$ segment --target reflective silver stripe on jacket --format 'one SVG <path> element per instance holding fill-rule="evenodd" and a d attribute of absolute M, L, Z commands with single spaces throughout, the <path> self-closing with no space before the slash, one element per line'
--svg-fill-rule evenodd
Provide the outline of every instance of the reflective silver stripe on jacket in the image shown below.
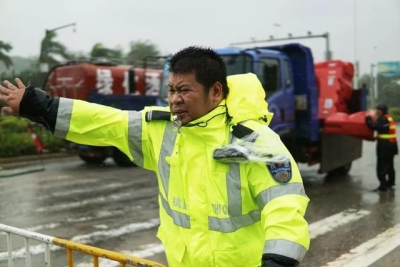
<path fill-rule="evenodd" d="M 231 216 L 242 216 L 242 202 L 241 187 L 240 172 L 240 168 L 239 164 L 235 163 L 233 163 L 229 165 L 230 169 L 229 173 L 227 174 L 226 181 L 227 186 L 228 208 L 228 214 Z"/>
<path fill-rule="evenodd" d="M 163 207 L 167 213 L 173 220 L 175 225 L 185 228 L 190 229 L 190 218 L 188 215 L 178 211 L 172 210 L 169 205 L 169 204 L 162 195 L 163 194 L 159 194 L 162 202 Z"/>
<path fill-rule="evenodd" d="M 130 152 L 134 159 L 134 163 L 139 166 L 143 168 L 143 163 L 142 140 L 142 112 L 133 111 L 129 111 L 128 116 L 128 134 L 129 146 Z"/>
<path fill-rule="evenodd" d="M 66 137 L 69 131 L 71 119 L 73 104 L 74 100 L 65 98 L 60 98 L 59 101 L 59 107 L 58 107 L 56 123 L 55 128 L 54 135 L 61 138 L 66 139 Z"/>
<path fill-rule="evenodd" d="M 298 195 L 302 196 L 307 197 L 302 183 L 292 183 L 288 184 L 284 184 L 275 186 L 273 186 L 259 193 L 256 198 L 257 203 L 261 211 L 270 201 L 271 201 L 276 198 L 286 195 Z"/>
<path fill-rule="evenodd" d="M 249 213 L 244 215 L 237 216 L 233 216 L 229 218 L 221 218 L 213 217 L 209 216 L 209 230 L 227 233 L 233 232 L 243 227 L 252 225 L 253 224 L 261 220 L 261 214 L 259 210 L 254 210 Z"/>
<path fill-rule="evenodd" d="M 161 149 L 159 157 L 158 167 L 165 194 L 168 198 L 169 187 L 170 167 L 168 163 L 166 161 L 166 157 L 171 156 L 174 148 L 175 142 L 177 136 L 177 132 L 175 131 L 174 130 L 174 126 L 172 122 L 168 122 L 164 131 L 164 132 Z"/>
<path fill-rule="evenodd" d="M 162 143 L 159 158 L 158 165 L 159 173 L 163 189 L 166 197 L 168 198 L 169 187 L 170 169 L 170 165 L 166 161 L 166 157 L 171 156 L 173 152 L 174 147 L 177 135 L 177 131 L 174 131 L 174 126 L 172 122 L 168 122 L 164 131 Z M 172 219 L 175 225 L 185 228 L 190 229 L 190 218 L 188 215 L 178 211 L 172 210 L 167 200 L 163 196 L 160 192 L 160 196 L 162 203 L 163 208 Z M 160 186 L 160 190 L 161 192 L 161 184 Z"/>
<path fill-rule="evenodd" d="M 251 225 L 261 220 L 261 214 L 259 210 L 254 210 L 246 214 L 242 214 L 242 205 L 241 188 L 240 165 L 236 163 L 229 164 L 230 170 L 226 177 L 227 190 L 228 202 L 228 212 L 229 218 L 220 218 L 209 216 L 209 230 L 222 232 L 226 233 L 233 232 L 243 227 Z"/>
<path fill-rule="evenodd" d="M 267 253 L 274 254 L 282 255 L 296 260 L 300 262 L 304 257 L 307 251 L 306 248 L 296 243 L 286 240 L 280 239 L 276 239 L 274 240 L 268 240 L 265 242 L 263 254 Z"/>

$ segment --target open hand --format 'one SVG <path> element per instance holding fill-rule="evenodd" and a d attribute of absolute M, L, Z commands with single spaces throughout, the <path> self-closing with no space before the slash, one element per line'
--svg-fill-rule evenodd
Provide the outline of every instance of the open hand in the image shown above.
<path fill-rule="evenodd" d="M 7 114 L 15 116 L 19 116 L 19 109 L 20 103 L 25 92 L 25 86 L 19 78 L 16 78 L 15 81 L 18 87 L 14 86 L 13 84 L 6 80 L 4 83 L 5 87 L 4 87 L 0 85 L 0 101 L 4 102 L 7 106 L 2 108 L 2 111 Z"/>

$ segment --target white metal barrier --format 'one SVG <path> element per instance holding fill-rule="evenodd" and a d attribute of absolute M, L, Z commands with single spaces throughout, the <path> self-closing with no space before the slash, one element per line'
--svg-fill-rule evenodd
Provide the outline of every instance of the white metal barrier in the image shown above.
<path fill-rule="evenodd" d="M 142 267 L 166 267 L 165 265 L 152 261 L 131 256 L 116 252 L 98 248 L 63 239 L 58 238 L 10 226 L 4 224 L 0 224 L 0 232 L 6 232 L 8 259 L 8 267 L 13 267 L 13 259 L 12 236 L 15 235 L 23 237 L 25 240 L 26 264 L 27 267 L 32 267 L 31 263 L 30 240 L 35 240 L 45 244 L 45 267 L 51 267 L 50 256 L 50 245 L 55 245 L 66 249 L 67 255 L 67 267 L 73 267 L 73 251 L 77 251 L 93 256 L 93 267 L 99 267 L 99 258 L 105 258 L 109 260 L 119 262 L 121 267 L 124 267 L 128 265 Z"/>

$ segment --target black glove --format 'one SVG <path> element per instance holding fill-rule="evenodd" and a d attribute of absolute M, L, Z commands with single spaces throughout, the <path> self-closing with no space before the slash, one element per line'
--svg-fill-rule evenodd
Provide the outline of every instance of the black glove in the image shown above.
<path fill-rule="evenodd" d="M 367 123 L 372 121 L 372 117 L 369 115 L 368 114 L 365 118 L 365 122 Z"/>
<path fill-rule="evenodd" d="M 58 110 L 59 102 L 59 98 L 50 97 L 48 93 L 31 85 L 26 88 L 23 98 L 20 103 L 20 108 L 19 115 L 32 121 L 41 124 L 53 133 L 54 133 Z"/>
<path fill-rule="evenodd" d="M 262 263 L 261 267 L 286 267 L 282 265 L 275 262 L 271 260 L 263 260 Z"/>
<path fill-rule="evenodd" d="M 261 267 L 295 267 L 299 265 L 299 263 L 297 260 L 287 257 L 281 255 L 273 254 L 263 254 L 262 259 L 262 263 Z"/>

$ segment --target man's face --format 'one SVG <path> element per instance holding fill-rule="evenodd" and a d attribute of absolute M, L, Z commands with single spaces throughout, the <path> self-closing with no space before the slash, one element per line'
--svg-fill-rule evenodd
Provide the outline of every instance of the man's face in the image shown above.
<path fill-rule="evenodd" d="M 376 112 L 376 116 L 378 117 L 382 116 L 383 112 L 379 109 L 376 109 L 375 112 Z"/>
<path fill-rule="evenodd" d="M 168 83 L 169 91 L 168 100 L 171 112 L 175 115 L 179 115 L 183 125 L 184 125 L 203 116 L 216 107 L 222 98 L 222 90 L 217 82 L 210 90 L 208 94 L 206 94 L 203 85 L 197 82 L 195 77 L 195 73 L 191 72 L 184 74 L 170 74 L 169 77 L 169 85 Z"/>

